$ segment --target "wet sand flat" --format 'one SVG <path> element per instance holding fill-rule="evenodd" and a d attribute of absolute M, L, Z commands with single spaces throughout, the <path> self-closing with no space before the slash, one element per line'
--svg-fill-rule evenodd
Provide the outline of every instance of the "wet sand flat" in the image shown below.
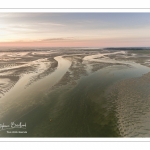
<path fill-rule="evenodd" d="M 150 70 L 149 65 L 149 60 L 150 56 L 143 52 L 142 54 L 138 51 L 125 51 L 97 49 L 73 49 L 50 49 L 36 50 L 32 49 L 23 51 L 0 51 L 0 124 L 3 123 L 8 124 L 11 122 L 22 122 L 27 124 L 27 134 L 8 134 L 6 130 L 0 131 L 0 136 L 3 137 L 81 137 L 120 137 L 131 136 L 135 137 L 146 136 L 150 136 L 148 131 L 148 121 L 145 120 L 150 116 L 149 103 L 149 74 Z"/>

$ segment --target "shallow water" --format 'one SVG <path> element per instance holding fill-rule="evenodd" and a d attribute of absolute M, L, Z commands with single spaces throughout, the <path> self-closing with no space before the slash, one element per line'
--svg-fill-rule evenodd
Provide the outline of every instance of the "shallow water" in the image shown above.
<path fill-rule="evenodd" d="M 140 77 L 144 74 L 150 72 L 150 68 L 130 61 L 117 61 L 113 59 L 109 59 L 108 57 L 100 59 L 95 59 L 95 58 L 111 54 L 113 53 L 108 53 L 104 54 L 98 54 L 85 57 L 83 63 L 88 66 L 88 61 L 111 63 L 122 63 L 120 64 L 106 67 L 95 72 L 91 72 L 91 67 L 87 68 L 88 76 L 82 76 L 78 81 L 76 86 L 71 86 L 67 84 L 51 91 L 51 87 L 59 81 L 68 70 L 71 65 L 70 61 L 59 56 L 54 59 L 58 61 L 58 67 L 53 73 L 35 82 L 25 89 L 25 87 L 30 77 L 34 75 L 33 73 L 23 76 L 11 90 L 0 100 L 1 106 L 5 106 L 1 111 L 1 121 L 10 122 L 8 121 L 26 122 L 28 126 L 28 134 L 22 135 L 2 134 L 5 136 L 13 136 L 58 137 L 108 137 L 131 136 L 142 135 L 137 133 L 137 130 L 131 130 L 134 118 L 137 118 L 137 122 L 143 120 L 143 124 L 139 128 L 146 130 L 148 125 L 145 119 L 140 119 L 144 117 L 135 111 L 135 114 L 129 118 L 128 113 L 126 110 L 132 107 L 136 99 L 135 98 L 131 99 L 129 105 L 125 104 L 126 99 L 123 94 L 128 94 L 126 92 L 120 95 L 116 98 L 115 94 L 108 98 L 113 90 L 108 90 L 117 83 L 121 83 L 125 80 L 128 80 Z M 118 86 L 125 91 L 130 82 L 124 87 Z M 146 118 L 149 117 L 150 112 L 147 108 Z M 4 114 L 4 109 L 8 111 Z M 147 107 L 144 106 L 141 108 L 145 109 Z M 125 53 L 123 52 L 114 52 L 117 53 Z M 139 102 L 139 105 L 144 104 Z"/>
<path fill-rule="evenodd" d="M 50 94 L 46 97 L 53 102 L 46 104 L 48 105 L 47 110 L 47 117 L 40 122 L 38 127 L 33 130 L 33 135 L 36 136 L 64 137 L 116 137 L 121 136 L 119 129 L 115 110 L 117 109 L 112 100 L 110 101 L 106 98 L 105 93 L 108 87 L 115 83 L 124 79 L 125 79 L 133 77 L 137 75 L 132 69 L 125 66 L 112 66 L 100 70 L 94 73 L 80 79 L 77 86 L 70 90 L 68 86 L 64 87 L 58 91 Z M 138 76 L 141 73 L 139 72 Z"/>
<path fill-rule="evenodd" d="M 40 102 L 39 101 L 35 99 L 38 97 L 42 97 L 46 91 L 48 89 L 58 82 L 66 72 L 70 66 L 71 64 L 71 62 L 65 59 L 64 59 L 60 56 L 54 58 L 58 61 L 58 66 L 56 70 L 56 71 L 42 79 L 35 82 L 26 88 L 25 88 L 30 78 L 36 74 L 34 73 L 32 73 L 24 75 L 9 92 L 5 94 L 5 96 L 0 99 L 1 106 L 3 106 L 3 109 L 1 109 L 1 114 L 3 113 L 2 111 L 7 108 L 8 109 L 9 107 L 8 113 L 9 115 L 9 110 L 11 113 L 11 109 L 14 108 L 18 109 L 22 109 L 29 103 L 34 102 L 35 104 Z M 8 118 L 2 115 L 2 119 L 3 117 L 5 121 L 11 118 L 9 116 Z M 11 121 L 13 121 L 17 119 L 16 117 L 12 116 L 11 119 Z M 10 115 L 11 117 L 11 114 Z"/>

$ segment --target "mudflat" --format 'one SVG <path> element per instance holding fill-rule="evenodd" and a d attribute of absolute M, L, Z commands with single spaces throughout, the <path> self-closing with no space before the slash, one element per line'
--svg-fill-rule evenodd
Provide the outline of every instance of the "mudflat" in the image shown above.
<path fill-rule="evenodd" d="M 24 130 L 28 132 L 24 134 L 16 133 L 8 133 L 7 130 L 0 130 L 0 137 L 85 137 L 149 137 L 150 135 L 148 122 L 150 121 L 146 119 L 150 117 L 149 101 L 150 96 L 149 95 L 150 81 L 149 77 L 150 71 L 150 56 L 147 50 L 132 50 L 88 49 L 73 48 L 55 49 L 43 49 L 39 50 L 31 49 L 26 50 L 6 51 L 0 51 L 0 124 L 9 124 L 12 122 L 19 123 L 21 122 L 26 123 L 27 128 Z M 14 129 L 18 131 L 25 129 Z"/>

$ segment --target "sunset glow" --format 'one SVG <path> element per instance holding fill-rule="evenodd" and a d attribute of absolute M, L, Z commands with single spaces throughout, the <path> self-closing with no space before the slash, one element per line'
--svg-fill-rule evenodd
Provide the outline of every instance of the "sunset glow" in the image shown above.
<path fill-rule="evenodd" d="M 5 47 L 13 46 L 30 47 L 83 47 L 118 47 L 123 46 L 130 47 L 134 46 L 149 47 L 150 45 L 150 13 L 0 13 L 0 46 Z"/>

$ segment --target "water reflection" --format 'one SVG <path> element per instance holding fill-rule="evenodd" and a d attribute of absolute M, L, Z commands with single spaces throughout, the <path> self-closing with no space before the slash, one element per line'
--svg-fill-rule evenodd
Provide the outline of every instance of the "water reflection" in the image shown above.
<path fill-rule="evenodd" d="M 25 88 L 30 78 L 37 74 L 34 72 L 24 75 L 9 92 L 5 94 L 5 96 L 0 99 L 0 121 L 23 121 L 28 123 L 28 134 L 22 136 L 49 137 L 108 137 L 131 136 L 148 136 L 149 132 L 149 91 L 149 75 L 142 77 L 141 76 L 149 72 L 150 68 L 131 61 L 120 61 L 107 57 L 113 53 L 104 53 L 102 54 L 97 54 L 83 57 L 83 61 L 79 59 L 80 63 L 71 54 L 72 60 L 66 59 L 62 56 L 58 56 L 54 58 L 58 63 L 56 70 L 50 74 L 41 78 L 26 88 Z M 76 84 L 71 85 L 69 84 L 62 84 L 55 90 L 51 90 L 52 86 L 57 84 L 67 73 L 68 78 L 70 74 L 74 77 L 69 79 L 76 80 Z M 94 72 L 89 64 L 96 63 L 108 63 L 108 65 Z M 40 71 L 45 65 L 46 59 L 40 59 L 41 63 Z M 114 52 L 113 54 L 124 54 L 127 52 Z M 84 67 L 88 67 L 86 71 L 84 69 Z M 67 78 L 62 82 L 67 82 Z M 88 75 L 85 73 L 87 71 Z"/>
<path fill-rule="evenodd" d="M 39 103 L 37 97 L 42 97 L 47 90 L 58 82 L 63 76 L 71 65 L 71 62 L 65 59 L 60 56 L 54 58 L 58 61 L 58 66 L 56 70 L 52 73 L 44 78 L 35 82 L 32 84 L 27 88 L 25 88 L 30 78 L 36 74 L 37 73 L 31 73 L 23 76 L 9 92 L 5 94 L 5 96 L 0 99 L 2 109 L 0 111 L 2 115 L 1 114 L 1 119 L 7 120 L 11 118 L 9 117 L 5 117 L 5 113 L 4 113 L 6 109 L 7 111 L 7 115 L 12 115 L 8 113 L 13 109 L 14 111 L 15 107 L 18 111 L 18 113 L 17 118 L 19 115 L 19 113 L 23 113 L 24 112 L 28 105 L 33 105 L 32 108 L 35 104 L 36 107 L 36 103 Z M 17 119 L 16 116 L 12 116 L 11 119 L 11 120 L 15 120 Z M 24 110 L 23 112 L 20 111 Z"/>

